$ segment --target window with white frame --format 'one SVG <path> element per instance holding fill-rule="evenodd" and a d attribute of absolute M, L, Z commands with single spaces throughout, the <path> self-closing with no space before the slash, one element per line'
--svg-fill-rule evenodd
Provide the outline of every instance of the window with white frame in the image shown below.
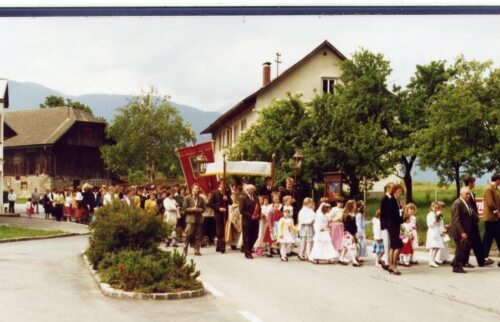
<path fill-rule="evenodd" d="M 323 77 L 322 80 L 322 85 L 323 93 L 334 93 L 334 88 L 336 80 L 335 78 L 331 77 Z"/>

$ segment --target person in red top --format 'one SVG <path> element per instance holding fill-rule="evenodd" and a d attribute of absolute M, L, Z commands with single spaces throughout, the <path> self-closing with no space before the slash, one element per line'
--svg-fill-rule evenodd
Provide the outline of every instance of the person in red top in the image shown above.
<path fill-rule="evenodd" d="M 273 202 L 272 207 L 268 214 L 268 222 L 265 233 L 264 238 L 264 243 L 267 244 L 267 257 L 272 257 L 272 247 L 274 243 L 275 243 L 277 239 L 278 223 L 282 216 L 281 210 L 281 206 L 279 193 L 273 193 Z"/>

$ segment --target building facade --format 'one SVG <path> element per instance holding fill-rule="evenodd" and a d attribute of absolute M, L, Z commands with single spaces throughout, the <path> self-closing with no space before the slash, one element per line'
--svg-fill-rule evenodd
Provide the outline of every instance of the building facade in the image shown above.
<path fill-rule="evenodd" d="M 222 160 L 222 151 L 235 145 L 240 135 L 257 122 L 259 115 L 259 110 L 269 105 L 273 100 L 285 98 L 287 94 L 301 94 L 304 101 L 311 101 L 317 94 L 333 92 L 335 84 L 341 76 L 340 64 L 347 58 L 328 41 L 325 41 L 307 55 L 271 81 L 271 68 L 270 63 L 264 63 L 262 72 L 263 76 L 262 87 L 238 103 L 222 115 L 200 134 L 211 134 L 214 146 L 215 160 L 218 161 Z M 397 176 L 393 175 L 374 184 L 373 191 L 383 191 L 383 187 L 388 181 L 399 182 L 400 180 Z"/>
<path fill-rule="evenodd" d="M 109 175 L 104 165 L 100 152 L 100 147 L 105 144 L 105 131 L 106 123 L 78 109 L 67 107 L 56 107 L 41 109 L 12 111 L 5 113 L 5 141 L 4 185 L 6 189 L 13 189 L 19 197 L 28 197 L 35 188 L 40 192 L 57 187 L 66 188 L 80 185 L 86 182 L 95 185 L 109 183 Z"/>

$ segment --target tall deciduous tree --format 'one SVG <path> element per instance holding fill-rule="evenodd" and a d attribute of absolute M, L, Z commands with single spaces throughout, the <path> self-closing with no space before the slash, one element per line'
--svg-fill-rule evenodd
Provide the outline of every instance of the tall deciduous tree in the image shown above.
<path fill-rule="evenodd" d="M 412 177 L 411 172 L 417 158 L 419 146 L 416 137 L 420 131 L 427 127 L 426 111 L 428 110 L 434 96 L 443 84 L 451 77 L 453 73 L 451 69 L 447 67 L 445 61 L 434 61 L 427 65 L 417 65 L 415 74 L 411 79 L 405 90 L 398 92 L 399 103 L 398 106 L 398 114 L 389 130 L 389 134 L 395 138 L 399 147 L 396 151 L 400 156 L 400 161 L 402 165 L 403 178 L 406 188 L 406 202 L 413 202 L 412 187 Z"/>
<path fill-rule="evenodd" d="M 89 106 L 77 101 L 73 101 L 69 99 L 59 96 L 51 95 L 47 97 L 46 98 L 44 102 L 40 104 L 40 108 L 47 108 L 56 107 L 67 106 L 75 108 L 83 111 L 89 113 L 87 114 L 93 115 L 93 111 L 92 110 Z"/>
<path fill-rule="evenodd" d="M 240 158 L 241 152 L 247 159 L 266 161 L 270 161 L 274 152 L 276 158 L 276 180 L 279 182 L 292 175 L 293 171 L 293 166 L 292 157 L 297 149 L 301 149 L 308 138 L 308 134 L 306 108 L 305 103 L 301 100 L 300 95 L 293 95 L 288 94 L 286 98 L 274 101 L 260 112 L 260 116 L 256 124 L 240 135 L 237 145 L 231 152 L 230 157 L 236 160 Z M 305 182 L 309 177 L 308 168 L 304 167 L 305 173 L 301 174 Z"/>
<path fill-rule="evenodd" d="M 143 94 L 132 99 L 126 107 L 120 108 L 107 129 L 107 136 L 117 144 L 102 146 L 102 154 L 105 162 L 108 167 L 119 174 L 128 174 L 137 171 L 146 171 L 148 178 L 154 180 L 156 172 L 163 172 L 169 177 L 177 177 L 181 172 L 176 150 L 193 138 L 193 133 L 184 122 L 177 109 L 169 102 L 168 97 L 158 95 L 157 91 L 153 88 Z"/>
<path fill-rule="evenodd" d="M 454 74 L 435 95 L 427 113 L 428 127 L 419 132 L 418 138 L 420 146 L 419 153 L 420 165 L 424 168 L 430 168 L 436 170 L 442 183 L 452 182 L 456 183 L 457 197 L 459 193 L 461 172 L 465 172 L 479 176 L 498 166 L 498 151 L 500 137 L 498 103 L 500 95 L 499 86 L 499 69 L 494 69 L 491 62 L 466 61 L 463 57 L 459 57 L 453 66 Z"/>
<path fill-rule="evenodd" d="M 330 157 L 335 158 L 340 170 L 345 174 L 351 189 L 351 195 L 356 197 L 360 195 L 360 181 L 375 182 L 396 171 L 397 158 L 394 152 L 394 139 L 388 135 L 387 130 L 396 117 L 395 108 L 395 96 L 387 90 L 387 79 L 391 72 L 390 63 L 380 54 L 375 54 L 365 50 L 361 50 L 353 54 L 352 59 L 344 61 L 341 66 L 342 72 L 339 83 L 335 88 L 335 92 L 329 112 L 332 113 L 331 123 L 327 125 L 329 129 L 325 142 L 328 148 L 322 147 L 320 151 L 326 152 L 325 158 Z"/>

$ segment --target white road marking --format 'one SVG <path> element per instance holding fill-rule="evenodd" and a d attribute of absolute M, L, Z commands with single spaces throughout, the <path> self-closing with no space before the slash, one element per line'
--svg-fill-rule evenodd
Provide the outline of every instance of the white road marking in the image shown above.
<path fill-rule="evenodd" d="M 250 312 L 245 310 L 242 310 L 238 311 L 238 313 L 248 320 L 252 322 L 263 322 L 263 320 L 262 320 Z"/>
<path fill-rule="evenodd" d="M 225 296 L 225 295 L 213 286 L 205 281 L 202 280 L 203 286 L 204 284 L 205 289 L 213 295 L 217 297 L 224 298 Z"/>

